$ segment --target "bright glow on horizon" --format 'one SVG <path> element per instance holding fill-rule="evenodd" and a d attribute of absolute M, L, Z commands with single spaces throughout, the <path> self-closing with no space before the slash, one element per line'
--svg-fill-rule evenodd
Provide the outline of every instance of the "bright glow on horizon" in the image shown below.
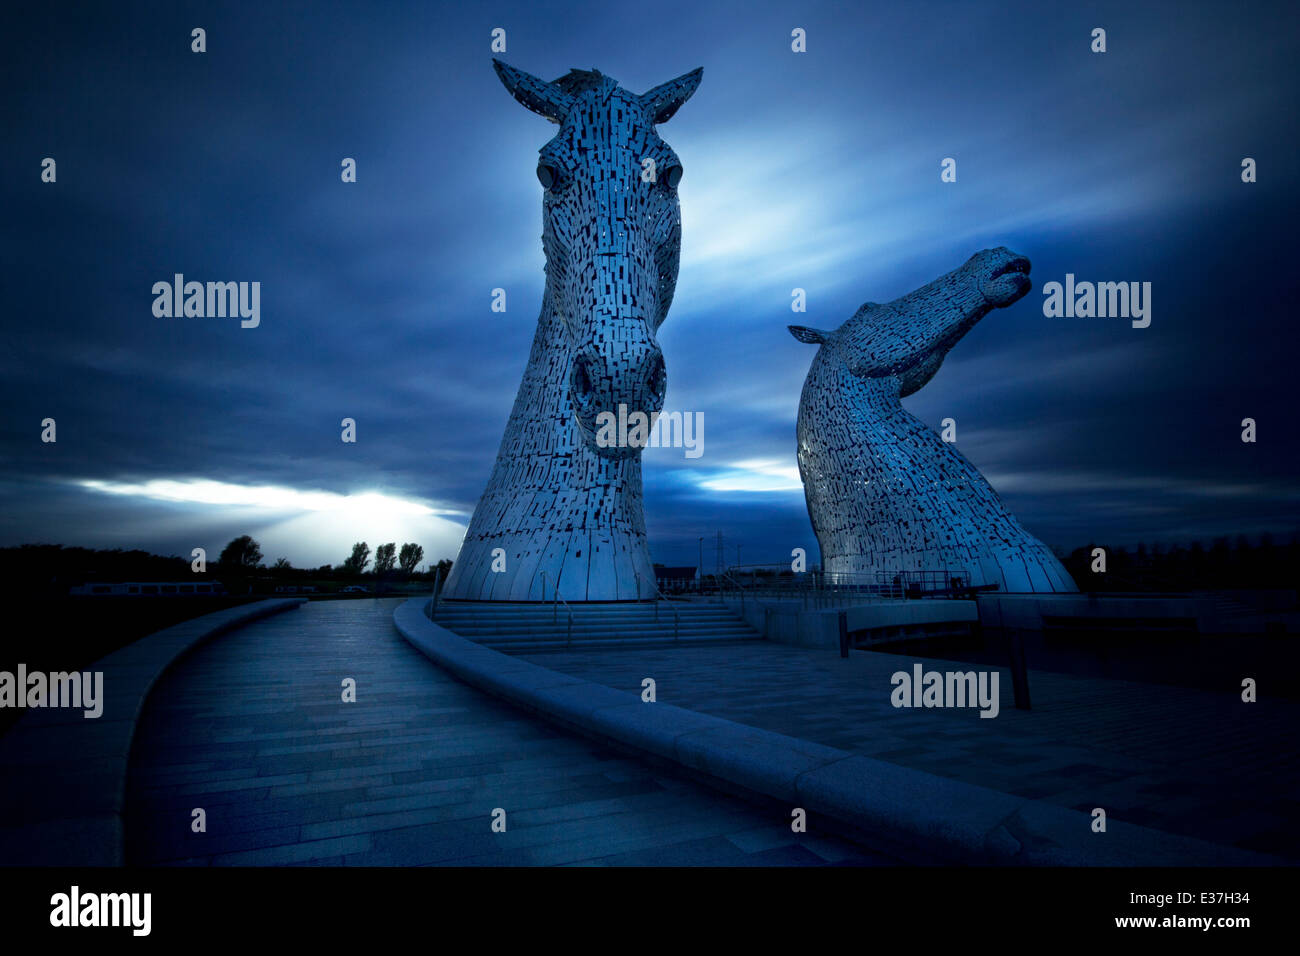
<path fill-rule="evenodd" d="M 730 468 L 713 476 L 699 481 L 700 486 L 715 491 L 765 492 L 799 490 L 803 488 L 797 466 L 778 459 L 754 459 L 734 463 Z"/>
<path fill-rule="evenodd" d="M 141 501 L 133 546 L 150 545 L 151 541 L 163 542 L 187 556 L 194 543 L 207 547 L 210 555 L 236 535 L 249 532 L 260 542 L 267 563 L 286 556 L 296 567 L 318 567 L 327 563 L 339 564 L 350 552 L 353 542 L 367 541 L 373 549 L 381 542 L 416 542 L 425 548 L 426 563 L 455 555 L 465 531 L 463 525 L 445 515 L 460 516 L 460 512 L 435 508 L 426 502 L 370 491 L 350 495 L 269 485 L 244 485 L 205 479 L 157 479 L 138 483 L 83 479 L 71 483 L 85 490 Z M 191 505 L 183 517 L 151 509 L 145 502 Z"/>
<path fill-rule="evenodd" d="M 320 512 L 345 513 L 358 518 L 385 518 L 456 513 L 437 510 L 417 501 L 371 492 L 349 495 L 320 491 L 305 491 L 274 485 L 251 486 L 201 479 L 173 480 L 155 479 L 141 483 L 131 483 L 96 480 L 81 480 L 74 483 L 84 488 L 104 493 L 186 503 L 264 508 L 275 511 Z"/>

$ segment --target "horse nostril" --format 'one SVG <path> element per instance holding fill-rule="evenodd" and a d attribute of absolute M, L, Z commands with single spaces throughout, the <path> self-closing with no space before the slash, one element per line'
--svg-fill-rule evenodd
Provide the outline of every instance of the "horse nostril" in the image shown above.
<path fill-rule="evenodd" d="M 584 408 L 590 405 L 592 398 L 592 383 L 586 361 L 580 357 L 574 361 L 571 383 L 571 392 L 574 402 Z"/>

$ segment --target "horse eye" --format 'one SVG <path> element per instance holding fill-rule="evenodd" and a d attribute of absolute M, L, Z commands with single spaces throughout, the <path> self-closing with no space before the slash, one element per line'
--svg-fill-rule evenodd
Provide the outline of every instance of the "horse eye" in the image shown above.
<path fill-rule="evenodd" d="M 683 172 L 682 167 L 678 165 L 673 165 L 664 171 L 662 178 L 669 188 L 676 188 L 681 179 Z"/>
<path fill-rule="evenodd" d="M 540 163 L 536 170 L 536 174 L 539 181 L 544 188 L 549 189 L 553 186 L 558 179 L 558 171 L 555 167 L 545 163 Z"/>

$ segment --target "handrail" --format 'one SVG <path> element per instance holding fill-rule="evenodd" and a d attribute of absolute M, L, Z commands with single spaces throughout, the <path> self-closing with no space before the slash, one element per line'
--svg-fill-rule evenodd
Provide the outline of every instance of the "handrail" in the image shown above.
<path fill-rule="evenodd" d="M 656 625 L 659 621 L 659 601 L 669 602 L 669 598 L 664 594 L 655 581 L 655 589 L 657 596 L 655 603 L 655 619 Z M 674 618 L 674 641 L 676 644 L 679 640 L 680 622 L 680 613 L 674 606 L 673 610 Z"/>
<path fill-rule="evenodd" d="M 567 629 L 566 646 L 571 646 L 572 642 L 573 616 L 573 608 L 558 594 L 558 575 L 553 593 L 553 623 L 558 623 L 558 604 L 563 603 L 566 609 L 567 619 Z M 546 570 L 541 570 L 543 603 L 545 600 Z"/>
<path fill-rule="evenodd" d="M 430 620 L 436 620 L 436 614 L 440 598 L 441 568 L 439 565 L 435 571 L 435 575 L 433 591 L 430 604 L 429 615 Z"/>
<path fill-rule="evenodd" d="M 760 575 L 752 572 L 747 581 L 739 579 L 732 568 L 714 574 L 721 595 L 734 590 L 739 596 L 743 614 L 747 595 L 755 600 L 763 596 L 771 599 L 792 598 L 801 601 L 806 609 L 810 603 L 818 607 L 840 606 L 848 602 L 861 602 L 865 600 L 969 597 L 980 591 L 991 590 L 992 586 L 972 585 L 970 573 L 963 569 L 901 571 L 835 572 L 811 571 L 787 575 Z"/>
<path fill-rule="evenodd" d="M 741 605 L 741 614 L 743 619 L 745 611 L 745 589 L 742 583 L 731 575 L 730 570 L 723 570 L 720 575 L 715 575 L 715 578 L 728 581 L 734 586 L 740 595 Z"/>

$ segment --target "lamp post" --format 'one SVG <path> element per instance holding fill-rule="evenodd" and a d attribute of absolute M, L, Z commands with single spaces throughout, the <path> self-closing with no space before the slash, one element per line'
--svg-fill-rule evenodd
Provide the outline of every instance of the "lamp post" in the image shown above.
<path fill-rule="evenodd" d="M 702 535 L 698 538 L 699 552 L 698 577 L 699 577 L 698 584 L 699 593 L 703 595 L 703 575 L 702 552 L 702 543 L 704 539 Z"/>

